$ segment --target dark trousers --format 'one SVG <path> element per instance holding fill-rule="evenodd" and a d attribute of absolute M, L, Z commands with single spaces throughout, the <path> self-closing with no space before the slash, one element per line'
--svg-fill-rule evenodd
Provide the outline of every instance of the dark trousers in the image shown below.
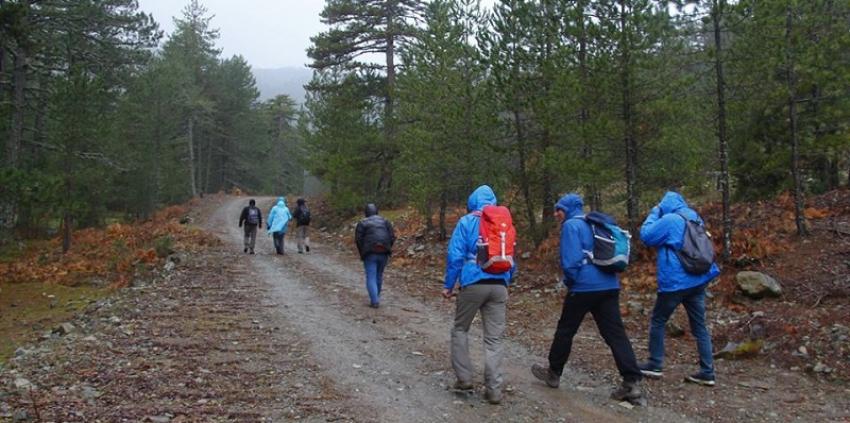
<path fill-rule="evenodd" d="M 585 315 L 590 312 L 596 322 L 599 332 L 611 350 L 619 372 L 625 381 L 632 382 L 642 378 L 631 344 L 625 332 L 619 308 L 619 289 L 593 292 L 571 292 L 565 299 L 562 312 L 549 354 L 549 367 L 556 375 L 561 375 L 570 355 L 573 339 Z"/>
<path fill-rule="evenodd" d="M 275 232 L 272 234 L 274 246 L 277 254 L 284 254 L 284 242 L 285 232 Z"/>

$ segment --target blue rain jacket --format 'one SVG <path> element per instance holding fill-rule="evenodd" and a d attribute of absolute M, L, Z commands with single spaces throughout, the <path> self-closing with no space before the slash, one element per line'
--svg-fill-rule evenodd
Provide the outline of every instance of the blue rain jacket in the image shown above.
<path fill-rule="evenodd" d="M 560 264 L 564 274 L 563 282 L 571 292 L 592 292 L 619 289 L 619 281 L 617 274 L 605 272 L 589 261 L 586 251 L 592 251 L 594 241 L 592 231 L 589 224 L 583 219 L 583 202 L 580 196 L 576 194 L 567 194 L 557 202 L 555 209 L 564 211 L 566 218 L 561 226 L 560 243 Z"/>
<path fill-rule="evenodd" d="M 286 206 L 284 197 L 280 197 L 277 203 L 270 211 L 268 215 L 267 224 L 268 233 L 286 233 L 288 223 L 292 216 L 289 210 Z"/>
<path fill-rule="evenodd" d="M 479 225 L 480 217 L 471 213 L 482 210 L 484 206 L 497 204 L 497 199 L 492 189 L 486 185 L 481 185 L 469 197 L 467 207 L 468 214 L 462 217 L 458 222 L 451 237 L 448 248 L 444 287 L 448 289 L 453 289 L 459 278 L 461 288 L 485 279 L 502 279 L 508 285 L 516 270 L 516 264 L 510 271 L 500 274 L 493 274 L 485 272 L 478 265 L 476 259 L 477 248 L 476 244 L 479 237 Z"/>
<path fill-rule="evenodd" d="M 673 292 L 687 289 L 707 283 L 717 276 L 720 272 L 716 263 L 712 265 L 710 271 L 703 275 L 695 275 L 687 273 L 682 266 L 676 253 L 682 246 L 684 238 L 686 225 L 685 220 L 679 213 L 691 219 L 703 222 L 696 212 L 688 206 L 685 200 L 678 192 L 667 192 L 659 204 L 654 207 L 642 225 L 640 232 L 640 238 L 645 245 L 657 248 L 657 279 L 659 292 Z"/>

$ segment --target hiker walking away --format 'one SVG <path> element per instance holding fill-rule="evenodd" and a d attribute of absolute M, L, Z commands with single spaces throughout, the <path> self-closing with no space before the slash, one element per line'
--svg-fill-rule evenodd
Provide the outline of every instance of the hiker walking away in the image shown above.
<path fill-rule="evenodd" d="M 262 214 L 260 209 L 256 207 L 256 203 L 254 199 L 250 199 L 247 207 L 243 208 L 239 221 L 239 227 L 244 228 L 244 248 L 243 252 L 247 253 L 254 254 L 254 249 L 258 227 L 262 224 Z"/>
<path fill-rule="evenodd" d="M 594 229 L 583 213 L 583 200 L 578 194 L 570 193 L 561 198 L 555 206 L 555 216 L 561 222 L 560 245 L 560 264 L 564 275 L 563 282 L 568 289 L 549 353 L 547 366 L 533 365 L 531 371 L 534 376 L 552 388 L 557 388 L 570 355 L 573 339 L 587 312 L 591 313 L 600 334 L 610 349 L 623 382 L 610 396 L 617 401 L 628 401 L 636 405 L 646 405 L 646 397 L 640 385 L 642 377 L 632 346 L 625 332 L 619 305 L 619 283 L 617 274 L 590 261 L 589 252 L 594 251 Z M 601 213 L 592 213 L 608 223 L 614 224 L 613 219 Z"/>
<path fill-rule="evenodd" d="M 392 247 L 396 239 L 392 225 L 389 221 L 379 215 L 377 207 L 370 203 L 365 206 L 365 218 L 358 223 L 355 229 L 355 241 L 361 259 L 364 265 L 366 280 L 366 286 L 370 300 L 370 307 L 379 308 L 382 288 L 383 273 L 392 252 Z"/>
<path fill-rule="evenodd" d="M 293 217 L 296 223 L 297 241 L 297 249 L 299 254 L 303 253 L 303 251 L 310 252 L 309 236 L 308 231 L 309 225 L 311 221 L 311 216 L 309 208 L 306 205 L 306 201 L 302 198 L 298 198 L 296 207 L 293 213 Z"/>
<path fill-rule="evenodd" d="M 284 241 L 285 235 L 289 221 L 292 217 L 289 210 L 286 206 L 286 202 L 284 197 L 279 197 L 275 206 L 270 210 L 268 218 L 267 227 L 268 233 L 272 235 L 276 254 L 280 255 L 284 255 Z"/>
<path fill-rule="evenodd" d="M 502 339 L 506 324 L 506 305 L 508 297 L 507 286 L 517 270 L 513 260 L 513 250 L 516 235 L 508 209 L 497 206 L 497 199 L 492 189 L 485 184 L 473 191 L 468 199 L 467 208 L 468 213 L 459 220 L 453 232 L 448 247 L 444 287 L 442 294 L 446 299 L 450 298 L 459 282 L 460 291 L 457 297 L 454 323 L 451 333 L 451 355 L 452 365 L 457 379 L 452 388 L 459 390 L 471 390 L 474 371 L 470 358 L 468 338 L 469 329 L 476 314 L 481 313 L 485 351 L 485 399 L 492 404 L 501 403 L 503 377 L 501 367 L 503 355 Z"/>
<path fill-rule="evenodd" d="M 719 269 L 714 260 L 713 246 L 704 229 L 704 223 L 696 211 L 690 208 L 683 197 L 678 192 L 668 191 L 659 204 L 652 209 L 641 227 L 640 238 L 644 244 L 657 249 L 657 296 L 650 321 L 649 338 L 649 360 L 641 365 L 641 370 L 646 377 L 661 378 L 663 369 L 665 325 L 679 304 L 683 305 L 687 313 L 691 331 L 696 340 L 699 359 L 699 371 L 686 377 L 686 381 L 708 386 L 715 386 L 715 374 L 713 365 L 711 336 L 706 325 L 705 302 L 707 284 L 719 274 Z"/>

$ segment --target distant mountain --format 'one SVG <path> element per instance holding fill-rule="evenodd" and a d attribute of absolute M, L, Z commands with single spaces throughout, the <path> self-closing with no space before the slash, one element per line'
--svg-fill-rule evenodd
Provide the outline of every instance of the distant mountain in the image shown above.
<path fill-rule="evenodd" d="M 260 92 L 260 100 L 264 100 L 272 98 L 280 94 L 284 94 L 288 95 L 299 104 L 304 103 L 305 91 L 303 86 L 309 82 L 312 77 L 312 70 L 308 68 L 284 67 L 285 68 L 262 69 L 254 68 L 253 73 L 256 80 L 257 87 Z"/>

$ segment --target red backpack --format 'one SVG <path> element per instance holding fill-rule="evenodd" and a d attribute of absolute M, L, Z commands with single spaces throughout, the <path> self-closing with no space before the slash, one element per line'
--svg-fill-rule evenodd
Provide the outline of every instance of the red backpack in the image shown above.
<path fill-rule="evenodd" d="M 514 266 L 514 249 L 516 238 L 516 232 L 509 209 L 504 206 L 490 206 L 483 207 L 482 211 L 474 214 L 480 216 L 479 227 L 479 238 L 477 244 L 478 249 L 477 262 L 486 273 L 499 274 L 509 271 Z"/>

